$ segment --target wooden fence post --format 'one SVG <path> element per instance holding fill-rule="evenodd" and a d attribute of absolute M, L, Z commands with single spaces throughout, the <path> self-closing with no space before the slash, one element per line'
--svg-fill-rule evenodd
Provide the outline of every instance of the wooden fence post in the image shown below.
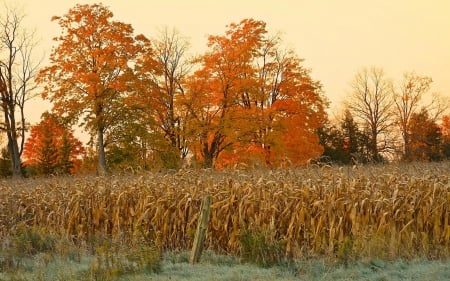
<path fill-rule="evenodd" d="M 205 238 L 206 234 L 207 225 L 209 220 L 210 213 L 210 209 L 212 198 L 210 194 L 203 199 L 199 216 L 197 228 L 190 259 L 190 263 L 193 264 L 198 262 L 200 258 L 203 248 Z"/>

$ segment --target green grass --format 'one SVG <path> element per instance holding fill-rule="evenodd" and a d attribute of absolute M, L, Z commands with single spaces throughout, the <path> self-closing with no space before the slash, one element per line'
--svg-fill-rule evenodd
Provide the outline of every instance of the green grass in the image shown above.
<path fill-rule="evenodd" d="M 352 263 L 346 266 L 317 259 L 295 261 L 281 265 L 268 268 L 264 268 L 250 263 L 243 263 L 236 257 L 217 255 L 206 250 L 199 264 L 193 265 L 188 264 L 189 252 L 164 254 L 160 273 L 143 272 L 118 275 L 107 277 L 96 277 L 90 274 L 90 269 L 97 257 L 90 255 L 83 255 L 80 260 L 50 256 L 46 253 L 40 253 L 32 257 L 25 258 L 21 267 L 12 272 L 0 272 L 0 281 L 39 281 L 112 280 L 127 280 L 132 281 L 157 280 L 225 280 L 229 281 L 238 280 L 259 280 L 263 281 L 290 280 L 338 280 L 397 281 L 430 280 L 439 281 L 450 280 L 450 261 L 411 260 L 407 261 L 402 260 L 387 262 L 380 260 L 374 260 Z"/>

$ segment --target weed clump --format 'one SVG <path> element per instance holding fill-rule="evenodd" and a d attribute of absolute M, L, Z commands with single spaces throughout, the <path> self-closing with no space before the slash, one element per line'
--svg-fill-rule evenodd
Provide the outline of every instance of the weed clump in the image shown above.
<path fill-rule="evenodd" d="M 91 264 L 88 271 L 84 274 L 86 278 L 91 278 L 88 280 L 115 280 L 117 277 L 129 274 L 150 273 L 161 273 L 162 253 L 160 248 L 143 240 L 136 241 L 128 247 L 120 243 L 116 243 L 111 239 L 109 240 L 104 240 L 103 244 L 97 247 L 95 251 L 95 259 Z"/>
<path fill-rule="evenodd" d="M 5 237 L 0 245 L 0 272 L 8 272 L 20 269 L 24 266 L 23 259 L 32 257 L 42 253 L 43 260 L 47 263 L 53 259 L 53 254 L 57 240 L 55 236 L 51 234 L 43 228 L 28 226 L 20 223 L 11 233 L 8 237 Z"/>
<path fill-rule="evenodd" d="M 55 236 L 48 233 L 45 229 L 36 227 L 32 227 L 24 225 L 18 225 L 17 229 L 13 235 L 13 246 L 16 252 L 21 255 L 32 256 L 38 253 L 46 253 L 54 251 L 57 240 Z"/>
<path fill-rule="evenodd" d="M 262 267 L 269 267 L 279 265 L 284 261 L 285 257 L 284 251 L 286 242 L 275 239 L 274 231 L 268 230 L 257 230 L 245 229 L 240 237 L 240 255 L 243 261 L 256 264 Z"/>

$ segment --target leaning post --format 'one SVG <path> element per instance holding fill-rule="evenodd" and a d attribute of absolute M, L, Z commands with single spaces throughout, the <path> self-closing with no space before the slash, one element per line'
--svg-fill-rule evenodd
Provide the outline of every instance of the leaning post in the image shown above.
<path fill-rule="evenodd" d="M 208 223 L 210 214 L 210 209 L 212 198 L 211 194 L 207 194 L 203 199 L 199 216 L 196 233 L 193 244 L 190 260 L 191 264 L 197 263 L 200 259 L 203 248 Z"/>

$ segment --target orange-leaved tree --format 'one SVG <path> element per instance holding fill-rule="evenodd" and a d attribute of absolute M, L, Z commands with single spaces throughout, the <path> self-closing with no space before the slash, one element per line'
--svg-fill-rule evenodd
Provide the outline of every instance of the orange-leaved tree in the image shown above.
<path fill-rule="evenodd" d="M 135 37 L 131 25 L 112 20 L 113 14 L 109 9 L 101 4 L 84 5 L 78 4 L 62 17 L 53 17 L 58 23 L 62 30 L 61 35 L 53 39 L 60 44 L 52 51 L 50 58 L 51 64 L 40 72 L 38 79 L 44 86 L 43 97 L 53 102 L 53 111 L 60 115 L 73 124 L 81 120 L 84 127 L 91 135 L 92 139 L 96 138 L 98 161 L 97 171 L 101 174 L 107 173 L 105 150 L 108 135 L 112 135 L 114 129 L 120 124 L 129 108 L 125 102 L 128 94 L 128 82 L 132 81 L 133 65 L 140 52 L 144 36 L 140 35 Z"/>
<path fill-rule="evenodd" d="M 411 157 L 409 149 L 410 148 L 409 137 L 410 135 L 408 131 L 410 124 L 409 124 L 413 114 L 418 113 L 421 105 L 422 99 L 429 90 L 432 79 L 429 77 L 417 75 L 415 72 L 406 72 L 404 75 L 400 85 L 399 84 L 398 90 L 394 88 L 394 101 L 396 112 L 395 118 L 399 126 L 403 142 L 403 158 L 407 159 Z"/>
<path fill-rule="evenodd" d="M 267 44 L 265 55 L 259 69 L 259 80 L 261 84 L 257 95 L 259 99 L 253 103 L 260 114 L 260 136 L 259 146 L 265 150 L 266 163 L 272 165 L 279 165 L 285 162 L 294 165 L 304 164 L 310 159 L 318 158 L 323 153 L 323 147 L 319 144 L 318 129 L 326 120 L 325 109 L 328 103 L 322 93 L 321 84 L 311 78 L 310 71 L 301 65 L 302 61 L 291 51 L 281 51 L 278 45 Z"/>
<path fill-rule="evenodd" d="M 440 128 L 441 128 L 442 138 L 442 148 L 443 156 L 448 159 L 450 159 L 450 115 L 444 115 L 442 118 L 442 122 Z"/>
<path fill-rule="evenodd" d="M 226 149 L 230 149 L 240 136 L 244 135 L 249 129 L 251 115 L 240 115 L 241 108 L 246 106 L 242 102 L 242 97 L 248 94 L 257 87 L 256 70 L 253 64 L 253 60 L 263 42 L 263 37 L 266 32 L 264 22 L 247 19 L 238 24 L 230 24 L 225 36 L 210 36 L 208 40 L 209 51 L 198 59 L 202 66 L 190 79 L 188 92 L 185 104 L 190 112 L 197 131 L 198 140 L 194 149 L 203 162 L 203 167 L 213 167 L 218 158 L 220 153 Z"/>
<path fill-rule="evenodd" d="M 410 151 L 407 160 L 421 160 L 434 161 L 441 160 L 442 156 L 441 149 L 441 142 L 442 136 L 441 129 L 437 123 L 430 117 L 428 111 L 423 108 L 420 112 L 412 114 L 408 127 L 409 140 L 408 145 L 409 146 L 408 151 Z"/>
<path fill-rule="evenodd" d="M 317 130 L 326 118 L 324 109 L 327 104 L 321 93 L 320 83 L 311 79 L 309 71 L 301 66 L 302 60 L 298 59 L 292 51 L 282 51 L 279 37 L 268 37 L 265 22 L 245 18 L 238 24 L 230 24 L 224 36 L 209 36 L 209 51 L 199 58 L 200 68 L 189 79 L 184 104 L 189 112 L 197 139 L 191 149 L 197 154 L 205 167 L 221 167 L 242 162 L 259 163 L 269 166 L 280 165 L 285 161 L 295 164 L 305 163 L 308 159 L 320 156 L 323 149 L 320 145 Z"/>
<path fill-rule="evenodd" d="M 442 122 L 441 127 L 442 137 L 445 139 L 449 139 L 450 141 L 450 115 L 444 115 L 442 118 Z"/>
<path fill-rule="evenodd" d="M 74 136 L 72 131 L 61 124 L 54 115 L 44 113 L 41 121 L 37 124 L 31 127 L 31 133 L 24 146 L 24 165 L 34 167 L 36 173 L 41 174 L 48 175 L 57 173 L 68 174 L 76 172 L 77 168 L 81 162 L 81 156 L 84 154 L 85 150 L 81 142 Z"/>

